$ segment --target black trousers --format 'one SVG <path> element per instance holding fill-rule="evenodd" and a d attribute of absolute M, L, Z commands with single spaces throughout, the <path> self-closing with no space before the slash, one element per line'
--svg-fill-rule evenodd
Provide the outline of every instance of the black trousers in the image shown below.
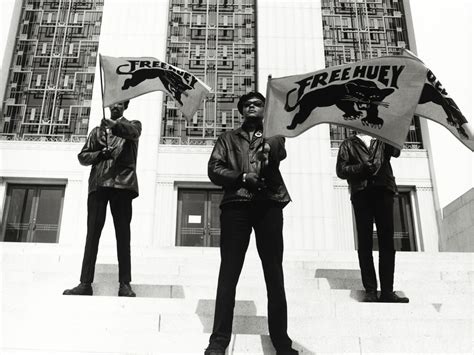
<path fill-rule="evenodd" d="M 358 192 L 351 197 L 355 215 L 358 241 L 358 255 L 363 285 L 366 291 L 377 291 L 377 282 L 372 253 L 373 243 L 373 225 L 374 219 L 376 224 L 379 246 L 379 274 L 382 293 L 393 292 L 394 269 L 395 265 L 394 232 L 394 219 L 393 215 L 394 209 L 394 193 L 382 187 L 369 187 L 364 190 Z"/>
<path fill-rule="evenodd" d="M 87 233 L 80 281 L 84 283 L 92 283 L 94 278 L 95 267 L 97 256 L 100 236 L 105 222 L 107 205 L 109 202 L 114 224 L 117 243 L 117 250 L 119 270 L 119 282 L 129 283 L 131 279 L 130 233 L 130 224 L 132 216 L 132 203 L 133 195 L 131 191 L 113 188 L 99 188 L 98 190 L 89 194 L 88 199 Z"/>
<path fill-rule="evenodd" d="M 255 232 L 257 249 L 262 264 L 267 291 L 268 307 L 268 323 L 270 336 L 274 347 L 278 350 L 285 350 L 291 348 L 292 342 L 287 333 L 287 305 L 284 287 L 284 280 L 282 264 L 283 258 L 283 218 L 282 207 L 278 204 L 266 201 L 267 202 L 250 202 L 234 203 L 223 206 L 221 214 L 221 234 L 220 245 L 221 261 L 218 282 L 214 320 L 213 332 L 210 338 L 210 347 L 226 349 L 230 341 L 231 337 L 236 288 L 243 265 L 245 256 L 249 243 L 252 227 Z"/>

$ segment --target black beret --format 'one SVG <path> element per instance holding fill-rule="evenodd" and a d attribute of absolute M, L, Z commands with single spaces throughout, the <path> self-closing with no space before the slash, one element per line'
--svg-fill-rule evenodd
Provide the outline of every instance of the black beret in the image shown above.
<path fill-rule="evenodd" d="M 241 113 L 239 114 L 243 114 L 243 106 L 246 101 L 252 98 L 256 98 L 260 99 L 264 104 L 266 102 L 265 98 L 261 93 L 257 92 L 249 92 L 249 93 L 242 95 L 239 100 L 237 105 L 238 111 Z"/>

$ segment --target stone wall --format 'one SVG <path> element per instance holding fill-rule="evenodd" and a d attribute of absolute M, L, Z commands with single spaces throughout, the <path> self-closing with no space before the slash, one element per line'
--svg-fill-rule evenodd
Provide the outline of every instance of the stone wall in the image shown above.
<path fill-rule="evenodd" d="M 440 247 L 440 251 L 459 252 L 474 252 L 474 188 L 471 189 L 455 200 L 443 209 L 443 216 L 440 239 L 439 245 Z"/>

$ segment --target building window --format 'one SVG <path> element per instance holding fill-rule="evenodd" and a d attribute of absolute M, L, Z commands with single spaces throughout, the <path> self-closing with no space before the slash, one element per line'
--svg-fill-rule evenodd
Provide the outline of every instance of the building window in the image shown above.
<path fill-rule="evenodd" d="M 223 195 L 222 190 L 210 189 L 186 189 L 178 189 L 177 237 L 176 240 L 176 246 L 207 247 L 219 247 L 220 243 L 220 214 L 219 205 Z"/>
<path fill-rule="evenodd" d="M 195 120 L 187 122 L 179 111 L 173 122 L 169 121 L 170 112 L 176 108 L 174 101 L 167 96 L 164 101 L 163 118 L 161 128 L 161 144 L 177 144 L 212 145 L 220 134 L 226 131 L 235 129 L 240 122 L 237 110 L 237 103 L 240 96 L 256 89 L 256 57 L 255 53 L 256 31 L 256 0 L 241 1 L 238 6 L 232 6 L 233 2 L 225 2 L 213 0 L 192 1 L 171 0 L 169 7 L 171 21 L 168 28 L 167 61 L 194 74 L 215 90 L 208 95 L 203 104 L 199 109 Z M 222 124 L 222 112 L 230 112 L 226 124 Z M 226 85 L 221 85 L 223 77 L 228 78 Z"/>
<path fill-rule="evenodd" d="M 62 211 L 65 187 L 64 185 L 44 185 L 22 184 L 8 184 L 3 218 L 2 241 L 7 242 L 50 243 L 57 243 L 59 234 L 61 213 Z"/>
<path fill-rule="evenodd" d="M 409 48 L 407 25 L 404 15 L 405 11 L 403 1 L 383 0 L 375 1 L 371 0 L 343 1 L 321 0 L 324 31 L 324 47 L 326 67 L 329 67 L 381 56 L 400 54 L 403 48 Z M 419 119 L 414 117 L 404 147 L 408 149 L 423 149 Z M 350 135 L 350 129 L 330 124 L 330 135 L 332 147 L 338 147 L 343 140 Z M 341 32 L 340 25 L 341 19 L 344 26 L 351 24 L 350 32 Z M 395 12 L 400 15 L 399 18 L 393 18 Z"/>
<path fill-rule="evenodd" d="M 73 0 L 58 0 L 40 1 L 20 1 L 22 8 L 11 62 L 16 64 L 10 68 L 4 97 L 0 97 L 2 110 L 0 114 L 0 140 L 83 141 L 87 137 L 89 117 L 86 112 L 90 111 L 97 56 L 104 0 L 77 1 Z M 30 120 L 27 114 L 36 110 L 36 120 Z"/>

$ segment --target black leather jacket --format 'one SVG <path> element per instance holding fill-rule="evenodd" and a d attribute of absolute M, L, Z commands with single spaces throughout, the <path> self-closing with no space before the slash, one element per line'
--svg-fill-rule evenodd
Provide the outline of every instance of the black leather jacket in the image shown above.
<path fill-rule="evenodd" d="M 373 186 L 384 187 L 395 193 L 398 191 L 390 162 L 391 156 L 400 157 L 400 150 L 379 140 L 372 140 L 368 150 L 366 146 L 357 136 L 352 136 L 344 140 L 339 149 L 336 167 L 336 173 L 339 178 L 348 180 L 351 196 L 369 186 Z M 376 171 L 371 175 L 364 166 L 364 162 L 370 161 L 376 165 Z"/>
<path fill-rule="evenodd" d="M 280 161 L 286 158 L 285 141 L 283 137 L 273 137 L 265 140 L 270 146 L 268 162 L 262 170 L 261 176 L 265 179 L 266 188 L 261 191 L 252 191 L 244 186 L 242 179 L 242 174 L 252 172 L 259 174 L 261 168 L 261 164 L 255 157 L 257 151 L 261 149 L 263 140 L 261 131 L 259 130 L 254 133 L 252 140 L 250 140 L 248 133 L 241 128 L 231 131 L 223 133 L 218 139 L 215 145 L 208 163 L 208 175 L 211 181 L 215 184 L 224 188 L 224 195 L 220 206 L 222 206 L 230 202 L 235 202 L 240 201 L 245 202 L 257 200 L 268 200 L 280 203 L 283 207 L 291 200 L 279 169 Z"/>
<path fill-rule="evenodd" d="M 138 121 L 130 121 L 123 117 L 116 120 L 116 124 L 107 135 L 105 127 L 95 127 L 89 135 L 81 151 L 78 155 L 79 162 L 84 166 L 92 165 L 89 180 L 89 193 L 96 191 L 98 187 L 107 187 L 131 190 L 134 198 L 138 196 L 138 184 L 136 170 L 137 155 L 139 138 L 141 134 L 141 123 Z M 105 160 L 100 152 L 106 145 L 106 139 L 113 158 Z"/>

